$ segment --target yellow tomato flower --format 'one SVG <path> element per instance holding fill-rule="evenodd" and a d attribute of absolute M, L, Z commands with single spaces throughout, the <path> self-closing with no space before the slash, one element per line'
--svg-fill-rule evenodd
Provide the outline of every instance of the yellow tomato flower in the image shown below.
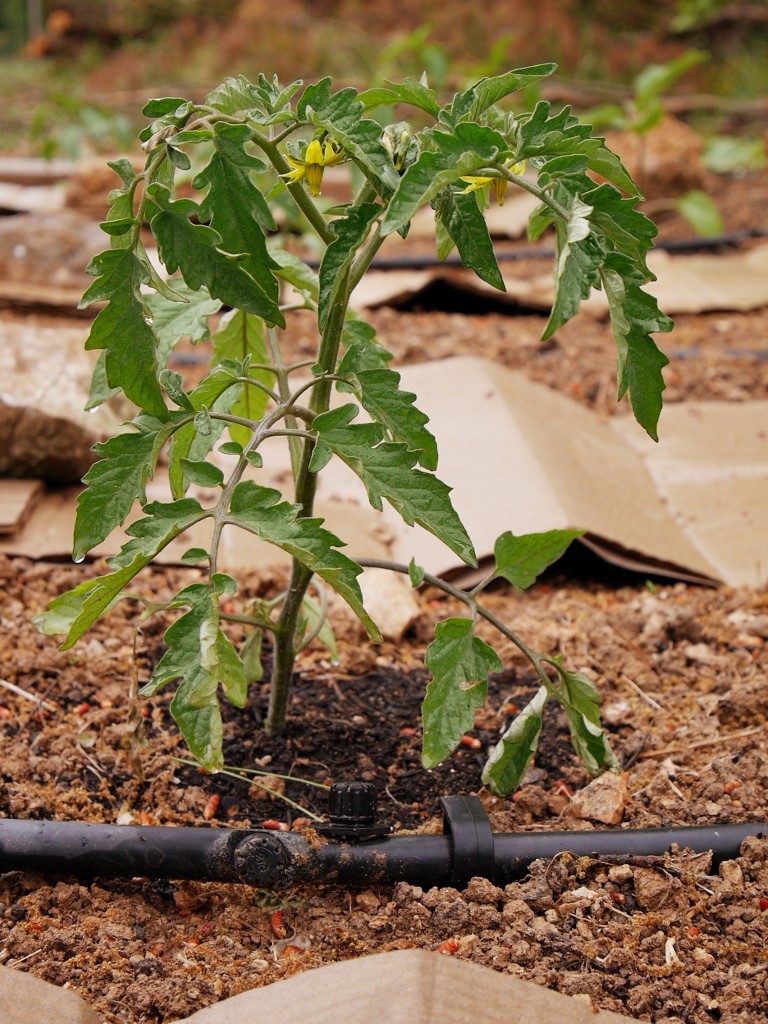
<path fill-rule="evenodd" d="M 493 176 L 464 176 L 460 179 L 467 183 L 467 187 L 460 194 L 464 195 L 488 186 L 492 188 L 499 205 L 503 206 L 506 192 L 509 183 L 506 178 Z M 525 171 L 525 160 L 517 163 L 506 165 L 511 172 L 520 175 Z"/>
<path fill-rule="evenodd" d="M 295 158 L 289 155 L 287 159 L 293 170 L 282 175 L 285 180 L 290 183 L 298 183 L 306 178 L 309 189 L 313 197 L 318 197 L 320 193 L 323 174 L 325 167 L 337 165 L 343 161 L 345 156 L 343 149 L 337 143 L 327 140 L 323 143 L 318 139 L 312 139 L 307 147 L 303 159 Z"/>

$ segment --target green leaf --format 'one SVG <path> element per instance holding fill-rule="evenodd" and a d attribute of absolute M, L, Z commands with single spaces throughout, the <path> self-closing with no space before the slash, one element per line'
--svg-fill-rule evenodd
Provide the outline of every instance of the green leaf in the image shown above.
<path fill-rule="evenodd" d="M 542 340 L 547 340 L 576 313 L 582 300 L 587 298 L 593 287 L 600 287 L 600 268 L 603 262 L 603 254 L 595 238 L 590 233 L 591 227 L 588 219 L 593 210 L 576 196 L 571 200 L 568 222 L 556 220 L 557 254 L 555 268 L 555 297 L 551 314 L 542 336 Z"/>
<path fill-rule="evenodd" d="M 183 387 L 184 382 L 182 376 L 178 372 L 167 369 L 160 371 L 159 380 L 161 385 L 172 402 L 185 411 L 193 411 L 193 408 Z"/>
<path fill-rule="evenodd" d="M 452 133 L 432 129 L 426 134 L 436 149 L 422 152 L 401 178 L 397 190 L 391 199 L 381 226 L 381 233 L 385 236 L 404 227 L 421 206 L 435 198 L 445 186 L 451 184 L 464 175 L 471 175 L 481 168 L 494 165 L 500 154 L 506 153 L 508 146 L 502 135 L 485 126 L 462 123 Z"/>
<path fill-rule="evenodd" d="M 66 638 L 61 649 L 66 650 L 72 647 L 79 638 L 111 605 L 119 596 L 126 585 L 168 544 L 192 525 L 207 516 L 198 503 L 190 498 L 182 501 L 165 504 L 155 502 L 145 507 L 146 516 L 131 524 L 126 531 L 132 539 L 127 542 L 116 556 L 108 561 L 115 571 L 89 582 L 89 586 L 78 591 L 78 598 L 82 596 L 82 605 L 72 621 Z"/>
<path fill-rule="evenodd" d="M 278 300 L 278 283 L 272 271 L 273 264 L 266 245 L 266 233 L 278 230 L 271 211 L 258 187 L 254 184 L 252 174 L 266 171 L 265 165 L 245 150 L 244 144 L 251 139 L 248 126 L 218 124 L 214 138 L 214 152 L 208 164 L 194 179 L 193 186 L 198 189 L 209 188 L 200 208 L 200 216 L 222 236 L 222 248 L 231 254 L 244 254 L 240 264 L 260 286 L 267 297 L 276 304 Z"/>
<path fill-rule="evenodd" d="M 561 700 L 568 719 L 572 744 L 577 754 L 589 773 L 594 776 L 605 770 L 619 771 L 619 763 L 601 724 L 599 709 L 601 699 L 597 690 L 591 681 L 583 674 L 567 670 L 562 666 L 560 657 L 552 660 L 559 673 L 561 684 L 560 692 Z"/>
<path fill-rule="evenodd" d="M 334 535 L 322 527 L 322 519 L 299 517 L 300 507 L 283 500 L 279 491 L 259 486 L 253 481 L 241 481 L 234 491 L 227 521 L 242 526 L 268 542 L 279 547 L 313 571 L 343 597 L 358 616 L 372 639 L 381 639 L 379 631 L 363 607 L 362 595 L 357 578 L 362 571 L 358 564 L 338 550 L 342 542 Z"/>
<path fill-rule="evenodd" d="M 616 188 L 607 183 L 582 195 L 583 201 L 593 208 L 589 216 L 590 223 L 606 237 L 618 251 L 637 262 L 645 270 L 645 258 L 657 233 L 656 224 L 635 208 L 638 201 L 636 197 L 624 198 Z"/>
<path fill-rule="evenodd" d="M 210 488 L 214 488 L 222 485 L 224 477 L 223 472 L 220 468 L 210 463 L 203 461 L 195 461 L 187 459 L 181 459 L 180 462 L 185 475 L 191 482 L 200 486 Z"/>
<path fill-rule="evenodd" d="M 371 346 L 365 342 L 351 345 L 342 360 L 337 372 L 350 380 L 352 389 L 372 419 L 384 425 L 389 431 L 393 439 L 405 443 L 409 449 L 418 453 L 418 462 L 427 469 L 433 470 L 437 468 L 438 455 L 435 437 L 425 428 L 430 418 L 414 405 L 417 395 L 400 389 L 401 375 L 384 365 L 366 369 L 367 362 L 376 360 L 379 356 L 371 352 Z M 341 385 L 338 390 L 350 390 L 350 385 Z"/>
<path fill-rule="evenodd" d="M 449 618 L 437 623 L 435 639 L 426 650 L 425 661 L 432 675 L 422 706 L 423 736 L 422 765 L 429 770 L 443 761 L 456 747 L 465 733 L 474 727 L 475 709 L 485 705 L 488 673 L 502 671 L 502 661 L 491 647 L 474 635 L 474 622 L 466 618 Z"/>
<path fill-rule="evenodd" d="M 460 120 L 475 121 L 492 106 L 509 95 L 539 81 L 557 71 L 557 64 L 548 63 L 539 65 L 513 70 L 498 76 L 484 78 L 462 93 L 456 95 L 451 103 L 440 116 L 449 123 L 455 123 Z"/>
<path fill-rule="evenodd" d="M 210 557 L 206 549 L 198 547 L 193 547 L 184 552 L 181 557 L 181 562 L 187 565 L 196 565 L 201 562 L 208 561 Z"/>
<path fill-rule="evenodd" d="M 227 361 L 239 362 L 244 368 L 244 375 L 268 387 L 274 384 L 274 374 L 257 366 L 271 363 L 263 320 L 240 310 L 233 310 L 224 317 L 213 339 L 214 349 L 212 360 L 214 365 Z M 228 411 L 233 415 L 255 422 L 263 417 L 269 401 L 269 395 L 257 386 L 243 385 L 237 389 L 235 401 L 230 404 Z M 245 447 L 253 432 L 247 427 L 236 424 L 228 424 L 229 436 Z"/>
<path fill-rule="evenodd" d="M 317 273 L 298 257 L 284 250 L 271 250 L 271 255 L 276 265 L 275 273 L 279 277 L 295 287 L 309 301 L 317 302 L 319 294 L 319 281 Z"/>
<path fill-rule="evenodd" d="M 541 573 L 563 555 L 573 540 L 583 535 L 584 530 L 553 530 L 545 532 L 517 536 L 508 531 L 499 536 L 494 545 L 495 566 L 494 578 L 503 577 L 516 588 L 521 591 L 532 585 Z"/>
<path fill-rule="evenodd" d="M 412 588 L 418 588 L 422 583 L 425 577 L 426 573 L 424 568 L 416 563 L 414 558 L 412 558 L 408 566 L 408 573 Z"/>
<path fill-rule="evenodd" d="M 120 388 L 110 388 L 107 382 L 105 363 L 106 352 L 102 350 L 99 354 L 93 371 L 88 398 L 83 410 L 89 411 L 99 406 L 119 393 Z"/>
<path fill-rule="evenodd" d="M 435 91 L 417 80 L 407 78 L 401 83 L 394 83 L 386 80 L 385 86 L 376 87 L 366 90 L 358 96 L 365 109 L 372 109 L 378 106 L 393 106 L 399 104 L 409 104 L 423 110 L 437 119 L 439 111 Z"/>
<path fill-rule="evenodd" d="M 379 191 L 385 190 L 392 191 L 397 187 L 399 179 L 388 153 L 381 141 L 381 124 L 363 116 L 364 108 L 358 97 L 355 89 L 348 87 L 326 98 L 317 93 L 313 102 L 305 102 L 310 89 L 306 90 L 303 98 L 303 114 L 311 124 L 324 128 L 345 150 Z"/>
<path fill-rule="evenodd" d="M 199 216 L 200 210 L 191 199 L 171 200 L 166 189 L 154 184 L 150 189 L 153 199 L 160 208 L 151 221 L 161 259 L 171 273 L 180 269 L 188 285 L 193 289 L 206 288 L 211 295 L 226 304 L 263 317 L 269 323 L 285 326 L 284 318 L 275 300 L 243 267 L 235 255 L 222 250 L 222 236 L 214 229 L 204 224 L 195 224 L 190 219 L 191 215 Z"/>
<path fill-rule="evenodd" d="M 451 489 L 431 474 L 414 468 L 418 455 L 402 443 L 383 441 L 383 427 L 379 424 L 352 424 L 351 420 L 357 415 L 358 407 L 351 403 L 316 417 L 313 426 L 318 438 L 310 467 L 316 473 L 334 453 L 350 466 L 365 484 L 371 506 L 379 511 L 385 498 L 398 512 L 407 525 L 417 523 L 440 539 L 468 564 L 476 565 L 476 557 L 471 541 L 451 504 L 449 496 Z"/>
<path fill-rule="evenodd" d="M 531 700 L 515 718 L 491 753 L 482 774 L 482 782 L 493 793 L 499 796 L 510 796 L 519 785 L 536 752 L 542 728 L 542 713 L 548 698 L 547 687 L 541 686 Z"/>
<path fill-rule="evenodd" d="M 476 193 L 464 195 L 457 193 L 452 198 L 450 205 L 440 204 L 437 211 L 438 218 L 455 244 L 464 266 L 476 273 L 478 277 L 499 290 L 506 291 L 506 287 L 496 259 L 494 248 L 483 214 L 478 205 Z"/>
<path fill-rule="evenodd" d="M 638 194 L 637 187 L 616 154 L 606 147 L 604 139 L 591 136 L 591 126 L 582 123 L 572 116 L 568 106 L 550 118 L 551 105 L 546 101 L 540 101 L 530 114 L 519 116 L 519 147 L 514 155 L 516 160 L 536 158 L 543 159 L 568 155 L 586 157 L 590 169 L 633 196 Z"/>
<path fill-rule="evenodd" d="M 606 257 L 601 276 L 609 306 L 613 331 L 618 353 L 618 399 L 628 392 L 631 406 L 637 420 L 654 440 L 658 440 L 657 425 L 662 406 L 662 396 L 665 386 L 661 371 L 668 363 L 668 359 L 657 347 L 651 336 L 655 332 L 669 332 L 673 327 L 673 321 L 659 310 L 656 300 L 641 288 L 647 279 L 628 258 L 618 253 L 611 253 Z"/>
<path fill-rule="evenodd" d="M 319 280 L 318 321 L 321 331 L 325 328 L 331 311 L 338 300 L 340 288 L 344 286 L 346 279 L 346 271 L 360 246 L 368 234 L 371 224 L 380 211 L 380 207 L 373 203 L 367 203 L 350 207 L 346 216 L 333 220 L 328 227 L 337 235 L 326 249 L 319 269 Z"/>
<path fill-rule="evenodd" d="M 694 189 L 687 192 L 676 199 L 674 204 L 679 214 L 684 218 L 697 234 L 703 237 L 716 237 L 722 234 L 724 230 L 724 222 L 717 205 L 710 195 L 698 189 Z"/>
<path fill-rule="evenodd" d="M 94 451 L 99 458 L 89 469 L 83 479 L 87 487 L 79 493 L 74 532 L 73 556 L 77 561 L 99 544 L 118 526 L 123 523 L 137 498 L 144 501 L 146 481 L 152 476 L 159 454 L 172 429 L 173 420 L 163 423 L 142 413 L 133 422 L 134 430 L 116 435 L 108 440 L 95 444 Z"/>
<path fill-rule="evenodd" d="M 173 496 L 178 499 L 185 493 L 190 480 L 183 467 L 183 460 L 202 461 L 214 447 L 226 425 L 224 421 L 212 419 L 209 412 L 229 412 L 238 395 L 238 380 L 242 367 L 228 361 L 215 367 L 188 396 L 192 408 L 199 411 L 194 420 L 179 427 L 174 434 L 169 460 L 169 477 Z"/>
<path fill-rule="evenodd" d="M 326 613 L 324 613 L 319 602 L 310 595 L 305 593 L 302 603 L 302 614 L 304 621 L 304 635 L 312 632 L 320 626 L 315 638 L 325 646 L 334 662 L 339 662 L 339 652 L 334 631 Z"/>
<path fill-rule="evenodd" d="M 171 351 L 181 339 L 188 338 L 194 344 L 206 340 L 210 337 L 209 319 L 221 309 L 221 301 L 212 298 L 206 289 L 192 290 L 182 281 L 176 280 L 174 290 L 176 297 L 154 293 L 145 296 L 145 301 L 149 308 L 154 329 L 159 341 L 157 352 L 159 366 L 165 366 Z"/>
<path fill-rule="evenodd" d="M 166 419 L 168 414 L 157 378 L 157 337 L 149 323 L 149 314 L 139 288 L 146 279 L 146 272 L 137 257 L 128 249 L 112 249 L 101 253 L 89 264 L 88 271 L 99 277 L 85 292 L 80 304 L 81 309 L 94 302 L 107 300 L 108 304 L 99 313 L 93 323 L 85 348 L 89 350 L 105 349 L 104 369 L 108 388 L 121 388 L 128 398 L 140 408 L 159 419 Z"/>
<path fill-rule="evenodd" d="M 52 636 L 67 634 L 76 620 L 82 612 L 84 603 L 95 584 L 95 580 L 89 579 L 82 582 L 73 589 L 62 594 L 52 600 L 46 610 L 32 617 L 32 622 L 39 631 L 45 635 Z"/>
<path fill-rule="evenodd" d="M 205 105 L 211 107 L 224 114 L 233 114 L 242 110 L 248 110 L 255 106 L 260 105 L 258 92 L 255 85 L 242 75 L 235 77 L 228 77 L 207 95 L 204 101 Z"/>
<path fill-rule="evenodd" d="M 141 691 L 151 695 L 172 680 L 182 679 L 171 705 L 172 714 L 179 725 L 192 752 L 207 770 L 222 767 L 221 724 L 217 693 L 220 685 L 228 700 L 237 707 L 243 707 L 246 701 L 247 685 L 244 669 L 236 650 L 221 629 L 218 604 L 221 591 L 212 580 L 211 584 L 193 584 L 177 595 L 174 604 L 188 604 L 190 609 L 166 630 L 165 639 L 168 649 L 157 665 L 148 684 Z"/>
<path fill-rule="evenodd" d="M 142 110 L 142 115 L 151 118 L 158 118 L 177 111 L 181 106 L 186 106 L 187 102 L 184 98 L 176 97 L 163 97 L 149 99 Z"/>

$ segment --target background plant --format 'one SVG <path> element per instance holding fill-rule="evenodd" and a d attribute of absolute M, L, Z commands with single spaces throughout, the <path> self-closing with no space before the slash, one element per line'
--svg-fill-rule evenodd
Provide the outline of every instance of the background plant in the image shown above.
<path fill-rule="evenodd" d="M 556 239 L 555 298 L 545 339 L 573 316 L 594 287 L 606 291 L 618 353 L 618 397 L 627 394 L 638 422 L 656 438 L 666 360 L 650 336 L 673 326 L 642 287 L 653 278 L 644 261 L 656 229 L 637 209 L 638 191 L 617 157 L 566 109 L 554 112 L 546 101 L 517 116 L 502 106 L 508 96 L 552 73 L 554 65 L 540 65 L 482 79 L 441 107 L 426 80 L 383 84 L 359 94 L 352 87 L 334 91 L 330 79 L 284 87 L 275 79 L 227 79 L 199 104 L 175 97 L 151 100 L 143 111 L 152 121 L 141 134 L 147 161 L 140 174 L 126 158 L 111 163 L 120 180 L 103 227 L 112 244 L 89 265 L 94 279 L 81 304 L 103 303 L 85 347 L 100 351 L 89 405 L 95 406 L 120 389 L 139 409 L 127 430 L 98 445 L 78 505 L 73 554 L 77 562 L 123 523 L 138 501 L 142 511 L 107 573 L 56 598 L 37 623 L 47 633 L 64 633 L 66 650 L 120 598 L 139 596 L 126 588 L 170 542 L 203 521 L 211 528 L 210 546 L 186 550 L 184 561 L 208 571 L 162 607 L 180 613 L 165 634 L 167 647 L 143 693 L 178 684 L 170 707 L 194 755 L 208 770 L 222 767 L 220 697 L 243 707 L 250 682 L 262 676 L 262 637 L 271 636 L 271 692 L 265 727 L 273 734 L 282 730 L 297 650 L 317 634 L 331 644 L 322 596 L 329 587 L 344 598 L 375 642 L 380 633 L 365 609 L 358 577 L 370 561 L 352 559 L 313 512 L 317 476 L 331 459 L 341 459 L 361 479 L 374 509 L 389 501 L 405 521 L 431 531 L 468 565 L 477 564 L 472 543 L 450 502 L 450 488 L 437 477 L 437 442 L 371 326 L 350 311 L 349 298 L 389 234 L 406 233 L 414 213 L 429 203 L 436 212 L 438 250 L 443 256 L 455 245 L 465 265 L 491 285 L 505 288 L 482 212 L 490 194 L 521 187 L 541 200 L 529 223 L 532 238 L 553 227 Z M 599 721 L 599 697 L 592 683 L 556 656 L 536 653 L 479 601 L 483 589 L 499 578 L 523 590 L 563 552 L 579 531 L 554 531 L 518 537 L 507 531 L 495 543 L 493 569 L 467 594 L 415 565 L 386 565 L 409 576 L 413 586 L 434 585 L 463 601 L 469 614 L 440 621 L 425 656 L 431 676 L 423 704 L 423 764 L 429 768 L 451 754 L 486 697 L 488 675 L 503 668 L 497 652 L 476 634 L 479 620 L 486 619 L 529 658 L 541 685 L 491 754 L 482 780 L 499 794 L 514 790 L 537 747 L 545 704 L 555 700 L 566 712 L 574 746 L 591 773 L 618 766 Z M 241 601 L 236 580 L 218 569 L 223 528 L 241 527 L 292 555 L 292 572 L 285 594 L 270 603 Z M 279 244 L 270 203 L 286 191 L 316 233 L 323 253 L 318 273 Z M 286 365 L 280 340 L 286 323 L 285 284 L 293 287 L 292 303 L 315 314 L 318 340 L 313 364 Z M 166 367 L 169 355 L 180 338 L 207 339 L 215 322 L 210 372 L 189 391 L 180 376 Z M 287 439 L 293 472 L 294 500 L 260 482 L 263 442 L 276 435 Z M 352 200 L 323 213 L 316 201 L 326 166 L 349 164 L 361 186 Z M 173 182 L 191 166 L 189 151 L 200 146 L 208 160 L 192 181 L 200 198 L 177 198 Z M 170 501 L 147 501 L 145 487 L 164 451 L 169 459 Z M 380 107 L 416 108 L 420 131 L 401 120 L 384 128 L 367 114 Z M 158 276 L 141 240 L 143 225 L 150 226 L 169 279 Z M 219 494 L 205 505 L 187 492 L 194 483 Z M 247 630 L 238 649 L 225 628 L 230 620 Z M 334 386 L 343 404 L 330 403 Z"/>

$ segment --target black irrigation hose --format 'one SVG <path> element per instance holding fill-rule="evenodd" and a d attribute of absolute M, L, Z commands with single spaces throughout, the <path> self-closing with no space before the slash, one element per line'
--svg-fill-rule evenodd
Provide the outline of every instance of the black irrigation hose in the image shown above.
<path fill-rule="evenodd" d="M 652 248 L 668 252 L 686 252 L 709 251 L 721 248 L 734 247 L 752 239 L 768 237 L 768 228 L 753 228 L 721 235 L 657 242 Z M 452 253 L 442 260 L 435 256 L 407 254 L 396 257 L 376 257 L 370 268 L 381 270 L 412 269 L 425 269 L 449 266 L 464 267 L 458 253 Z M 498 262 L 508 262 L 526 259 L 553 259 L 557 254 L 551 247 L 527 246 L 497 251 L 495 255 Z M 319 260 L 306 260 L 307 265 L 314 269 L 319 269 Z"/>
<path fill-rule="evenodd" d="M 479 798 L 473 796 L 443 797 L 444 831 L 442 835 L 391 835 L 375 822 L 375 792 L 367 783 L 332 786 L 330 824 L 319 828 L 320 834 L 264 830 L 180 828 L 157 826 L 126 826 L 0 819 L 0 871 L 21 870 L 90 877 L 142 877 L 237 882 L 278 890 L 300 883 L 331 883 L 357 885 L 403 881 L 420 885 L 465 887 L 472 876 L 484 876 L 500 886 L 524 876 L 534 859 L 551 859 L 565 852 L 586 857 L 634 858 L 664 855 L 673 846 L 698 852 L 712 851 L 714 865 L 737 856 L 744 838 L 768 836 L 768 823 L 759 823 L 653 829 L 494 834 Z"/>

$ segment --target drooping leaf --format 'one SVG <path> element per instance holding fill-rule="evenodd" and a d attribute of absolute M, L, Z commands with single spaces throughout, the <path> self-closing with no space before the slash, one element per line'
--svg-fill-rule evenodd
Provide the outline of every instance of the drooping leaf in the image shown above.
<path fill-rule="evenodd" d="M 494 164 L 499 156 L 507 151 L 508 146 L 503 136 L 488 127 L 461 122 L 452 132 L 430 130 L 427 134 L 435 149 L 422 152 L 401 178 L 397 190 L 391 199 L 381 226 L 381 233 L 385 236 L 407 225 L 419 208 L 437 196 L 443 188 L 465 175 L 471 175 L 483 167 Z"/>
<path fill-rule="evenodd" d="M 601 277 L 609 305 L 612 326 L 618 354 L 618 394 L 619 400 L 627 391 L 635 418 L 654 440 L 658 440 L 657 428 L 665 385 L 661 371 L 668 363 L 668 359 L 658 348 L 650 334 L 670 331 L 673 327 L 673 321 L 659 310 L 656 299 L 641 288 L 646 282 L 645 277 L 628 258 L 618 253 L 611 253 L 606 257 Z"/>
<path fill-rule="evenodd" d="M 592 209 L 575 196 L 569 210 L 569 220 L 565 223 L 561 220 L 556 220 L 557 250 L 555 269 L 555 297 L 551 314 L 542 336 L 543 341 L 550 338 L 560 327 L 575 315 L 582 300 L 588 297 L 591 290 L 600 285 L 600 268 L 603 262 L 603 253 L 591 230 L 589 219 Z"/>
<path fill-rule="evenodd" d="M 353 469 L 365 485 L 372 507 L 381 511 L 383 498 L 389 502 L 408 525 L 418 524 L 436 536 L 468 564 L 476 566 L 476 556 L 470 539 L 450 501 L 450 488 L 430 473 L 416 469 L 417 455 L 403 443 L 383 441 L 383 429 L 379 423 L 353 424 L 352 420 L 357 414 L 359 408 L 351 403 L 317 417 L 312 426 L 318 437 L 310 468 L 317 473 L 334 453 Z"/>
<path fill-rule="evenodd" d="M 561 684 L 560 690 L 562 703 L 568 720 L 572 744 L 576 752 L 590 774 L 596 775 L 605 770 L 619 771 L 619 763 L 601 723 L 599 709 L 601 698 L 593 683 L 583 674 L 565 669 L 558 658 L 553 660 L 558 671 Z"/>
<path fill-rule="evenodd" d="M 489 233 L 485 218 L 479 207 L 475 194 L 462 195 L 458 193 L 452 197 L 452 202 L 439 206 L 437 211 L 438 219 L 455 245 L 464 266 L 476 273 L 478 277 L 499 290 L 505 291 L 506 287 L 495 255 L 494 246 Z"/>
<path fill-rule="evenodd" d="M 279 491 L 257 485 L 253 480 L 239 482 L 233 493 L 228 520 L 249 530 L 267 542 L 279 547 L 308 567 L 344 598 L 361 621 L 372 639 L 380 639 L 380 632 L 365 610 L 357 577 L 363 571 L 358 564 L 338 550 L 342 543 L 334 534 L 324 528 L 320 519 L 299 517 L 299 507 L 283 500 Z"/>
<path fill-rule="evenodd" d="M 146 482 L 152 476 L 160 451 L 172 428 L 173 420 L 162 422 L 146 415 L 139 415 L 133 422 L 135 430 L 119 434 L 95 446 L 94 450 L 99 459 L 89 469 L 83 479 L 87 487 L 79 493 L 74 532 L 73 558 L 78 561 L 106 538 L 114 528 L 123 523 L 137 498 L 143 500 Z"/>
<path fill-rule="evenodd" d="M 385 364 L 366 369 L 368 362 L 372 360 L 371 346 L 366 344 L 353 344 L 347 351 L 338 369 L 338 375 L 350 379 L 353 390 L 372 419 L 384 425 L 390 432 L 393 439 L 405 443 L 409 449 L 419 453 L 418 460 L 421 465 L 430 470 L 436 469 L 438 456 L 435 438 L 426 428 L 429 418 L 414 405 L 417 395 L 400 389 L 401 374 L 389 369 Z"/>
<path fill-rule="evenodd" d="M 171 274 L 180 269 L 188 285 L 193 289 L 206 288 L 211 295 L 226 304 L 263 317 L 268 323 L 285 326 L 284 318 L 274 298 L 245 270 L 236 254 L 229 254 L 221 248 L 223 240 L 219 232 L 204 224 L 192 222 L 191 217 L 201 215 L 198 206 L 190 199 L 171 200 L 167 190 L 154 184 L 150 189 L 153 199 L 159 207 L 151 222 L 162 261 Z"/>
<path fill-rule="evenodd" d="M 434 640 L 427 649 L 425 657 L 426 664 L 432 675 L 422 706 L 423 734 L 422 765 L 429 770 L 441 762 L 456 748 L 465 733 L 473 728 L 475 709 L 484 705 L 487 695 L 488 673 L 502 671 L 502 663 L 495 651 L 486 643 L 474 635 L 474 622 L 467 618 L 449 618 L 437 623 Z"/>
<path fill-rule="evenodd" d="M 358 249 L 368 233 L 371 224 L 380 210 L 379 205 L 372 203 L 349 207 L 346 215 L 332 221 L 329 226 L 336 236 L 324 253 L 319 272 L 318 322 L 321 330 L 325 327 L 330 313 L 339 298 L 339 290 L 345 279 L 345 273 Z"/>
<path fill-rule="evenodd" d="M 548 698 L 547 687 L 541 686 L 532 699 L 515 718 L 491 753 L 482 774 L 482 782 L 493 793 L 500 796 L 510 796 L 519 785 L 537 750 L 542 726 L 542 713 Z"/>
<path fill-rule="evenodd" d="M 220 685 L 228 701 L 238 707 L 243 707 L 246 699 L 247 685 L 244 669 L 236 650 L 220 627 L 219 606 L 220 590 L 213 580 L 211 584 L 193 584 L 182 591 L 175 600 L 175 604 L 188 604 L 190 609 L 166 630 L 165 639 L 168 649 L 157 665 L 148 684 L 142 689 L 142 693 L 151 695 L 170 682 L 180 678 L 181 682 L 171 705 L 172 714 L 179 725 L 192 752 L 204 767 L 209 770 L 222 767 L 221 724 L 218 697 Z"/>
<path fill-rule="evenodd" d="M 147 276 L 142 264 L 130 249 L 112 249 L 101 253 L 91 261 L 88 271 L 98 277 L 85 293 L 80 304 L 81 309 L 97 301 L 108 301 L 95 319 L 85 346 L 88 350 L 105 349 L 104 368 L 107 384 L 110 389 L 121 388 L 128 398 L 140 408 L 159 419 L 167 418 L 167 410 L 157 378 L 157 336 L 148 322 L 150 318 L 140 288 Z"/>
<path fill-rule="evenodd" d="M 502 577 L 521 591 L 532 585 L 541 573 L 563 555 L 574 539 L 583 535 L 584 530 L 552 530 L 545 532 L 517 536 L 508 531 L 499 536 L 494 546 L 495 565 L 494 578 Z"/>
<path fill-rule="evenodd" d="M 302 616 L 304 623 L 304 634 L 309 634 L 317 630 L 316 639 L 325 646 L 333 662 L 338 662 L 339 653 L 335 635 L 331 622 L 318 601 L 311 594 L 305 594 L 302 603 Z"/>
<path fill-rule="evenodd" d="M 78 618 L 82 612 L 84 603 L 90 592 L 94 588 L 96 581 L 88 579 L 83 581 L 74 588 L 56 597 L 49 603 L 48 608 L 32 617 L 33 624 L 43 635 L 54 636 L 68 634 L 73 624 Z"/>

